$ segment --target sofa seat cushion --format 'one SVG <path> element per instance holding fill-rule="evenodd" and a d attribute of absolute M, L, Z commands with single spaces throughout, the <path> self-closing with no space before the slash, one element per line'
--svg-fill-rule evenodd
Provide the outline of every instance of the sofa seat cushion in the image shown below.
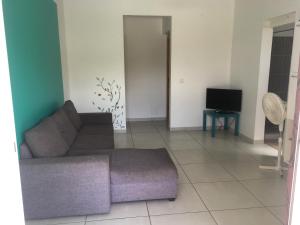
<path fill-rule="evenodd" d="M 68 152 L 69 147 L 61 135 L 55 123 L 52 118 L 47 118 L 43 120 L 43 121 L 33 128 L 25 132 L 25 140 L 29 147 L 33 156 L 38 158 L 47 157 L 56 157 L 63 156 Z"/>
<path fill-rule="evenodd" d="M 108 124 L 109 125 L 103 124 L 105 125 L 86 125 L 82 126 L 79 132 L 80 135 L 93 135 L 97 134 L 102 135 L 113 135 L 113 126 Z"/>
<path fill-rule="evenodd" d="M 123 149 L 114 151 L 111 154 L 111 184 L 112 200 L 113 202 L 134 201 L 142 200 L 161 199 L 176 198 L 177 190 L 177 181 L 178 177 L 176 168 L 166 149 Z"/>
<path fill-rule="evenodd" d="M 71 147 L 73 149 L 107 149 L 114 148 L 114 136 L 112 135 L 80 135 L 82 134 L 78 135 L 77 136 L 74 142 Z"/>
<path fill-rule="evenodd" d="M 66 101 L 63 107 L 64 110 L 70 120 L 75 128 L 78 130 L 79 130 L 82 124 L 80 118 L 80 116 L 77 111 L 72 101 L 68 100 L 69 101 Z"/>
<path fill-rule="evenodd" d="M 97 155 L 111 155 L 111 152 L 115 150 L 113 149 L 82 149 L 70 148 L 70 149 L 67 154 L 69 156 L 80 156 Z"/>
<path fill-rule="evenodd" d="M 71 146 L 75 139 L 77 134 L 77 131 L 71 122 L 63 109 L 61 108 L 52 115 L 51 118 L 55 121 L 56 125 L 62 136 L 68 145 Z"/>

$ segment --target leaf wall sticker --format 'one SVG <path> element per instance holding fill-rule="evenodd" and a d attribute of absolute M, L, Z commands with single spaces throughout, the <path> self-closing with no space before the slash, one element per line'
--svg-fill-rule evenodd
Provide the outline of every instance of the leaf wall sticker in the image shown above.
<path fill-rule="evenodd" d="M 91 103 L 101 112 L 108 112 L 113 114 L 113 119 L 114 127 L 118 129 L 126 128 L 125 127 L 125 123 L 124 123 L 122 118 L 124 115 L 124 105 L 120 105 L 121 93 L 121 85 L 117 84 L 115 80 L 111 81 L 106 81 L 104 77 L 98 78 L 100 77 L 96 77 L 96 82 L 97 80 L 96 86 L 97 90 L 98 91 L 94 92 L 96 99 Z M 107 95 L 107 98 L 102 97 Z"/>

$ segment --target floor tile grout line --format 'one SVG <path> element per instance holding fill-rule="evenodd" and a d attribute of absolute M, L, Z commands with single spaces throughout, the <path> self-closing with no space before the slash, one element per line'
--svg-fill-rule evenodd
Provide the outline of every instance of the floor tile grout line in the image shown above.
<path fill-rule="evenodd" d="M 165 147 L 169 149 L 168 146 L 169 148 L 168 142 L 167 144 L 163 136 L 159 130 L 160 129 L 158 129 L 155 127 L 154 127 L 157 132 L 157 133 L 160 137 L 165 145 L 166 145 Z M 146 205 L 148 214 L 148 218 L 149 218 L 150 225 L 152 225 L 151 216 L 149 210 L 147 201 L 146 200 Z M 174 158 L 178 165 L 178 166 L 182 167 L 179 165 L 179 163 L 175 156 L 171 153 L 174 157 Z M 131 131 L 131 135 L 132 139 L 134 138 L 132 136 L 133 134 Z M 135 146 L 134 140 L 133 142 L 134 148 Z M 182 168 L 180 169 L 184 170 Z M 202 199 L 201 200 L 203 203 Z M 175 214 L 170 214 L 173 215 Z"/>
<path fill-rule="evenodd" d="M 152 223 L 149 210 L 147 201 L 145 201 L 148 215 L 149 220 L 150 224 L 151 225 L 152 225 Z"/>
<path fill-rule="evenodd" d="M 192 135 L 188 132 L 188 135 L 198 143 L 201 145 L 199 146 L 201 146 L 206 150 L 207 150 L 205 146 L 201 143 L 200 143 L 198 139 L 197 139 Z M 203 132 L 204 132 L 204 131 L 203 130 Z"/>
<path fill-rule="evenodd" d="M 194 184 L 201 183 L 213 183 L 211 182 L 202 182 L 192 183 L 190 180 L 190 179 L 185 172 L 182 166 L 179 162 L 175 155 L 174 156 L 173 150 L 172 150 L 167 142 L 166 138 L 162 135 L 162 132 L 158 129 L 156 128 L 158 132 L 157 132 L 160 136 L 161 137 L 163 142 L 165 143 L 167 148 L 172 152 L 170 152 L 174 157 L 174 159 L 176 163 L 180 168 L 181 169 L 188 180 L 189 184 L 191 184 L 193 188 L 196 192 L 198 196 L 201 200 L 203 203 L 205 207 L 212 217 L 217 224 L 217 222 L 210 212 L 213 211 L 222 211 L 231 210 L 248 209 L 246 208 L 229 209 L 221 210 L 209 210 L 202 199 L 198 192 L 196 190 L 194 186 Z M 189 133 L 185 131 L 183 132 L 185 133 L 198 143 L 203 149 L 211 155 L 212 155 L 209 151 L 199 140 L 194 137 Z M 215 181 L 218 182 L 233 182 L 233 181 L 237 182 L 241 184 L 240 180 L 226 169 L 223 165 L 220 165 L 223 169 L 231 175 L 235 180 L 231 181 Z M 254 196 L 255 198 L 262 206 L 258 207 L 250 207 L 253 208 L 264 208 L 269 209 L 263 204 Z M 222 161 L 228 161 L 226 160 L 216 160 L 215 164 L 216 163 L 221 164 Z M 150 219 L 150 224 L 151 222 L 151 216 L 148 210 L 148 215 Z M 252 195 L 254 194 L 251 192 L 246 188 L 249 193 Z M 257 180 L 263 180 L 263 178 L 261 179 L 254 179 Z M 256 162 L 257 162 L 256 158 L 252 157 L 253 158 L 254 158 Z M 160 215 L 152 215 L 155 216 L 162 216 Z M 133 134 L 131 131 L 131 138 Z M 234 146 L 237 147 L 240 151 L 240 147 L 239 149 L 238 146 Z M 161 214 L 163 215 L 167 215 L 169 214 Z M 133 143 L 134 145 L 134 141 L 132 139 Z M 148 209 L 148 204 L 147 206 L 147 211 Z M 272 215 L 274 214 L 271 211 Z M 174 215 L 175 214 L 171 214 L 169 215 Z M 270 178 L 268 179 L 273 179 L 271 178 Z M 185 213 L 190 213 L 188 212 L 187 212 Z"/>
<path fill-rule="evenodd" d="M 221 166 L 233 179 L 237 181 L 237 178 L 227 171 L 224 167 L 220 162 L 217 162 L 217 164 Z M 196 141 L 198 140 L 196 139 L 195 139 Z M 207 148 L 205 147 L 204 147 L 205 149 Z M 194 137 L 193 136 L 193 138 L 194 138 Z M 208 152 L 209 152 L 209 151 L 208 150 Z M 210 154 L 211 154 L 211 153 L 210 152 Z"/>
<path fill-rule="evenodd" d="M 215 209 L 209 210 L 212 212 L 216 212 L 231 211 L 243 210 L 252 209 L 263 209 L 267 207 L 264 206 L 255 206 L 251 207 L 246 207 L 236 208 L 220 209 Z"/>
<path fill-rule="evenodd" d="M 272 180 L 276 180 L 276 178 L 261 178 L 253 179 L 255 178 L 251 179 L 247 179 L 239 180 L 241 179 L 236 179 L 234 178 L 236 177 L 232 177 L 235 179 L 230 180 L 226 180 L 214 181 L 201 181 L 193 182 L 193 184 L 209 183 L 227 182 L 240 181 L 238 182 L 253 181 L 261 181 Z M 227 173 L 227 170 L 226 171 Z"/>
<path fill-rule="evenodd" d="M 218 223 L 215 218 L 210 211 L 210 210 L 207 205 L 198 192 L 194 185 L 191 181 L 189 177 L 187 175 L 183 168 L 184 167 L 182 167 L 179 165 L 181 168 L 183 172 L 189 181 L 192 187 L 196 193 L 199 198 L 200 199 L 207 210 L 207 211 L 210 215 L 213 220 L 216 224 L 217 225 L 218 225 Z"/>
<path fill-rule="evenodd" d="M 206 146 L 202 145 L 204 144 L 202 143 L 192 135 L 188 133 L 188 136 L 189 134 L 191 138 L 192 137 L 196 142 L 200 144 L 200 146 L 202 146 L 205 151 L 213 158 L 211 159 L 215 159 L 218 163 L 222 160 L 218 160 L 214 158 L 216 157 L 208 150 Z"/>
<path fill-rule="evenodd" d="M 98 219 L 87 221 L 88 222 L 95 222 L 99 221 L 97 222 L 103 221 L 107 221 L 120 220 L 125 219 L 140 218 L 146 218 L 150 216 L 129 216 L 127 217 L 119 217 L 104 219 L 100 219 L 96 220 Z"/>
<path fill-rule="evenodd" d="M 284 224 L 285 222 L 280 219 L 282 218 L 278 218 L 280 217 L 276 214 L 271 211 L 273 210 L 270 210 L 270 207 L 273 207 L 271 206 L 267 206 L 269 207 L 265 207 L 271 214 L 277 218 L 280 222 Z M 284 207 L 282 206 L 273 206 L 274 207 Z"/>
<path fill-rule="evenodd" d="M 220 166 L 228 173 L 235 178 L 236 178 L 236 183 L 237 182 L 243 187 L 247 190 L 247 192 L 251 194 L 263 207 L 265 205 L 252 193 L 249 189 L 244 186 L 246 185 L 242 185 L 244 184 L 235 177 L 237 176 L 233 176 L 235 175 L 233 174 L 222 165 Z"/>
<path fill-rule="evenodd" d="M 43 223 L 40 225 L 68 225 L 73 224 L 71 225 L 75 224 L 73 225 L 84 223 L 84 225 L 85 225 L 86 220 L 85 222 L 85 220 L 81 221 L 77 221 L 65 222 L 49 223 Z M 28 221 L 25 221 L 25 225 L 27 225 L 27 224 L 30 225 L 30 220 Z M 37 220 L 32 220 L 35 221 Z M 50 219 L 51 221 L 51 218 Z M 28 223 L 29 221 L 29 224 Z"/>
<path fill-rule="evenodd" d="M 212 157 L 214 157 L 213 155 L 205 145 L 202 145 L 204 144 L 199 141 L 201 140 L 196 139 L 194 136 L 189 133 L 187 134 L 189 135 L 204 148 L 207 152 L 211 154 Z M 253 155 L 247 155 L 255 161 L 255 162 L 259 162 L 258 158 L 257 160 Z M 238 150 L 239 151 L 243 151 L 240 147 L 235 145 L 234 148 L 235 146 Z M 233 141 L 235 140 L 230 140 L 231 143 L 235 143 L 237 140 Z M 206 131 L 201 131 L 204 132 Z M 220 161 L 222 160 L 217 160 Z"/>
<path fill-rule="evenodd" d="M 192 211 L 194 212 L 190 211 L 185 211 L 187 212 L 180 212 L 170 213 L 166 213 L 160 214 L 150 215 L 150 217 L 166 216 L 177 215 L 192 214 L 202 213 L 206 213 L 209 211 Z"/>
<path fill-rule="evenodd" d="M 183 172 L 189 181 L 192 187 L 196 193 L 200 200 L 201 200 L 207 211 L 210 215 L 213 220 L 216 224 L 217 225 L 218 225 L 218 223 L 215 218 L 210 211 L 207 205 L 202 198 L 196 189 L 194 185 L 191 181 L 190 178 L 189 178 L 181 165 L 179 165 L 181 168 Z"/>
<path fill-rule="evenodd" d="M 253 192 L 247 188 L 247 186 L 243 184 L 240 180 L 237 180 L 238 183 L 243 187 L 245 187 L 243 188 L 249 192 L 247 193 L 250 193 L 254 198 L 255 199 L 263 206 L 263 208 L 267 209 L 266 210 L 274 216 L 273 213 L 271 213 L 271 210 L 260 200 L 259 200 Z M 234 175 L 224 167 L 221 165 L 225 171 L 226 170 L 229 174 L 231 174 L 233 177 Z M 274 217 L 281 223 L 282 222 L 278 217 Z"/>
<path fill-rule="evenodd" d="M 181 169 L 188 180 L 192 187 L 196 193 L 196 194 L 201 201 L 204 206 L 209 214 L 210 214 L 211 217 L 216 224 L 217 225 L 218 225 L 217 221 L 216 220 L 211 213 L 208 208 L 204 201 L 201 197 L 197 191 L 195 187 L 188 176 L 187 175 L 183 168 L 179 163 L 176 157 L 175 158 L 175 159 L 178 164 L 178 165 Z"/>
<path fill-rule="evenodd" d="M 274 216 L 274 215 L 269 208 L 262 203 L 246 186 L 235 176 L 229 171 L 220 163 L 220 166 L 228 173 L 234 178 L 237 180 L 234 182 L 237 182 L 245 188 L 254 198 L 255 199 L 263 206 L 261 207 L 255 207 L 258 208 L 264 208 Z M 199 144 L 201 145 L 201 144 L 198 140 L 191 135 L 189 134 L 192 138 L 194 138 L 194 140 L 198 141 Z M 275 217 L 281 224 L 282 222 L 276 215 Z M 217 224 L 218 224 L 217 222 L 211 213 L 210 213 L 211 215 L 214 219 Z M 238 209 L 231 209 L 234 210 L 240 210 Z M 206 149 L 206 148 L 204 145 L 203 147 Z M 194 186 L 193 182 L 192 185 Z"/>
<path fill-rule="evenodd" d="M 216 163 L 217 163 L 221 165 L 223 169 L 227 172 L 234 178 L 238 181 L 241 182 L 239 181 L 255 180 L 259 180 L 272 179 L 276 179 L 271 177 L 261 178 L 256 178 L 242 179 L 242 180 L 240 179 L 236 176 L 228 171 L 222 164 L 223 163 L 227 162 L 231 162 L 231 160 L 216 160 L 215 164 Z M 238 161 L 243 164 L 244 163 L 254 163 L 254 162 L 242 161 Z M 255 163 L 259 163 L 256 159 L 255 157 L 250 155 L 250 157 L 254 158 Z M 193 139 L 194 137 L 194 140 L 198 141 L 199 144 L 201 145 L 201 144 L 196 138 L 189 134 Z M 205 146 L 203 146 L 209 154 L 213 157 L 211 153 L 209 152 Z M 206 164 L 211 163 L 213 162 L 203 162 L 202 164 Z M 199 164 L 201 163 L 188 163 L 191 164 Z M 241 149 L 237 147 L 240 151 Z M 203 183 L 201 182 L 196 182 L 199 183 Z"/>
<path fill-rule="evenodd" d="M 242 182 L 241 185 L 243 185 L 244 188 L 253 195 L 255 199 L 259 201 L 269 213 L 270 213 L 281 223 L 282 223 L 281 219 L 273 214 L 273 212 L 268 208 L 273 206 L 267 206 L 257 198 L 254 194 L 255 193 L 252 193 Z"/>

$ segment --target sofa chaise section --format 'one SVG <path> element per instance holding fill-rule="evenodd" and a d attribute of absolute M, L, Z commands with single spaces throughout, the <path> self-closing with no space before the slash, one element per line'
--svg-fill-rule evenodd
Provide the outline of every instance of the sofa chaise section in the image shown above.
<path fill-rule="evenodd" d="M 111 172 L 111 190 L 112 202 L 122 202 L 146 200 L 159 199 L 175 199 L 177 195 L 177 180 L 178 176 L 176 168 L 166 149 L 123 149 L 121 150 L 113 151 L 111 154 L 111 164 L 110 168 Z"/>
<path fill-rule="evenodd" d="M 95 156 L 66 157 L 31 159 L 21 160 L 20 165 L 21 180 L 23 196 L 24 210 L 25 217 L 28 219 L 49 218 L 54 217 L 107 213 L 110 211 L 111 200 L 110 199 L 110 182 L 109 159 L 108 155 L 93 155 Z"/>

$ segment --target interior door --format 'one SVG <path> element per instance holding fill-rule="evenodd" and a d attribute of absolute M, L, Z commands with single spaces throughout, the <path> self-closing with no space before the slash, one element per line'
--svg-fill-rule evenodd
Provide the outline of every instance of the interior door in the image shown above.
<path fill-rule="evenodd" d="M 290 219 L 288 224 L 290 224 L 294 225 L 299 224 L 300 218 L 300 183 L 299 185 L 300 179 L 299 154 L 300 132 L 300 122 L 299 118 L 300 114 L 300 61 L 299 63 L 299 67 L 297 87 L 295 114 L 293 129 L 292 153 L 292 157 L 288 173 L 288 189 L 290 202 L 289 219 Z M 297 183 L 295 182 L 298 181 Z"/>
<path fill-rule="evenodd" d="M 0 105 L 0 143 L 1 147 L 0 168 L 0 177 L 1 181 L 0 190 L 0 202 L 1 224 L 11 224 L 20 225 L 25 224 L 24 221 L 23 208 L 21 190 L 18 156 L 16 148 L 16 142 L 14 118 L 13 112 L 10 80 L 7 57 L 7 52 L 6 45 L 4 28 L 2 4 L 0 4 L 0 81 L 0 94 L 1 98 Z"/>
<path fill-rule="evenodd" d="M 288 97 L 287 106 L 287 118 L 285 123 L 284 140 L 284 160 L 285 162 L 289 162 L 292 155 L 292 144 L 294 120 L 295 109 L 296 95 L 297 91 L 298 71 L 299 64 L 300 46 L 300 22 L 299 22 L 295 24 L 293 50 L 291 62 L 290 76 L 289 79 Z"/>

